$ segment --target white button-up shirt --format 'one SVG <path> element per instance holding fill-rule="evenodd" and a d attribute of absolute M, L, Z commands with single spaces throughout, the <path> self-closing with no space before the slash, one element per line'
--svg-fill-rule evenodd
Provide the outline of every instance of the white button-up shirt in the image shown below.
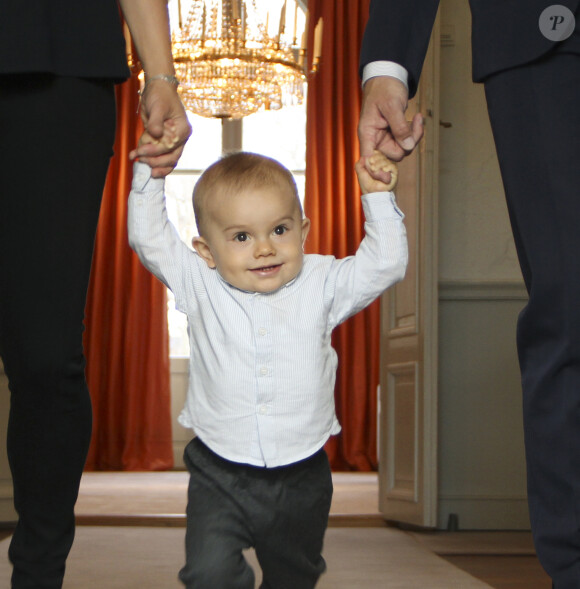
<path fill-rule="evenodd" d="M 187 315 L 190 347 L 190 380 L 185 406 L 179 418 L 181 424 L 192 429 L 210 449 L 227 460 L 260 466 L 277 467 L 307 458 L 321 448 L 330 436 L 341 430 L 333 407 L 337 357 L 331 345 L 331 333 L 336 326 L 368 305 L 390 286 L 403 278 L 408 257 L 403 215 L 397 207 L 392 193 L 375 193 L 363 196 L 366 235 L 355 255 L 339 260 L 331 256 L 305 255 L 303 267 L 297 277 L 277 291 L 266 293 L 245 292 L 230 285 L 196 253 L 183 243 L 167 217 L 164 195 L 164 180 L 151 178 L 148 165 L 136 163 L 129 203 L 129 241 L 145 266 L 173 291 L 178 309 Z"/>

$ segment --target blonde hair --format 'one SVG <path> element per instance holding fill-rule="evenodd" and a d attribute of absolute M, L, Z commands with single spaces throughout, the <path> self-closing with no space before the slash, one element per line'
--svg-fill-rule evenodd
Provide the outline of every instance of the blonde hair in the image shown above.
<path fill-rule="evenodd" d="M 290 171 L 276 160 L 263 155 L 247 152 L 236 152 L 224 156 L 205 170 L 195 185 L 192 196 L 194 213 L 199 234 L 203 235 L 202 231 L 208 198 L 218 190 L 226 194 L 236 193 L 247 189 L 278 185 L 282 190 L 288 189 L 295 198 L 302 215 L 302 210 L 295 181 Z"/>

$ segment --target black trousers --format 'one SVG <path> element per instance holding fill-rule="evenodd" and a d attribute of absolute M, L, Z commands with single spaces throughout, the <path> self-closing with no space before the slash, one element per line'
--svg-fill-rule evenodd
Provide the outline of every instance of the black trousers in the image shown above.
<path fill-rule="evenodd" d="M 91 435 L 91 404 L 85 380 L 82 341 L 84 311 L 94 239 L 104 183 L 114 141 L 115 109 L 113 83 L 43 75 L 20 76 L 0 76 L 0 313 L 0 352 L 9 382 L 11 402 L 8 431 L 8 456 L 14 482 L 14 501 L 19 519 L 8 553 L 13 564 L 12 586 L 17 589 L 61 588 L 66 559 L 74 537 L 74 506 Z"/>
<path fill-rule="evenodd" d="M 241 553 L 245 548 L 254 547 L 263 573 L 262 589 L 312 589 L 327 566 L 321 554 L 332 497 L 332 480 L 327 454 L 321 450 L 306 460 L 279 468 L 262 468 L 226 461 L 212 452 L 196 437 L 187 447 L 184 458 L 190 472 L 187 513 L 186 564 L 178 575 L 188 589 L 254 589 L 255 583 L 254 572 Z"/>
<path fill-rule="evenodd" d="M 580 55 L 555 52 L 534 63 L 495 75 L 486 82 L 486 95 L 518 255 L 530 300 L 518 318 L 517 340 L 522 377 L 524 423 L 530 517 L 538 557 L 558 589 L 580 589 Z"/>

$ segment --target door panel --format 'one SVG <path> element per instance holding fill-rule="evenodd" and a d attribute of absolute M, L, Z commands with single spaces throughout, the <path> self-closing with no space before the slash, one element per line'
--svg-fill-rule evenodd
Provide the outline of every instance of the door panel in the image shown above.
<path fill-rule="evenodd" d="M 437 198 L 437 153 L 439 128 L 438 105 L 439 51 L 439 20 L 437 18 L 417 97 L 409 104 L 408 119 L 420 111 L 425 119 L 425 136 L 419 147 L 399 165 L 399 182 L 396 192 L 398 202 L 406 217 L 405 221 L 409 244 L 409 264 L 405 280 L 383 295 L 381 303 L 381 353 L 379 437 L 379 506 L 386 519 L 423 527 L 436 527 L 437 483 Z"/>

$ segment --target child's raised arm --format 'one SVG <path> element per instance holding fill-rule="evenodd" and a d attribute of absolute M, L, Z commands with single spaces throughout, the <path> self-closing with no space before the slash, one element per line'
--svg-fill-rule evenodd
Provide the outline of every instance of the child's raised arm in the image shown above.
<path fill-rule="evenodd" d="M 361 189 L 363 194 L 374 192 L 392 191 L 397 183 L 398 170 L 396 164 L 388 159 L 385 155 L 378 151 L 374 151 L 372 155 L 367 157 L 363 157 L 355 164 L 355 168 Z"/>

